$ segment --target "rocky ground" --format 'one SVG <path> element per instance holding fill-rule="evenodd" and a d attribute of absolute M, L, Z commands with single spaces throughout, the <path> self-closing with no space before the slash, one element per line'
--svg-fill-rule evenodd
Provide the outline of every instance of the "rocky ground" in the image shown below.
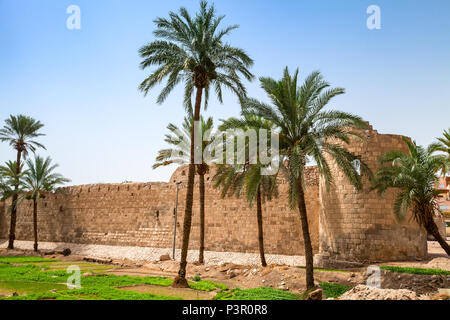
<path fill-rule="evenodd" d="M 362 300 L 399 300 L 436 299 L 449 297 L 449 293 L 442 289 L 450 289 L 450 276 L 424 275 L 407 274 L 381 270 L 381 288 L 366 287 L 368 277 L 367 268 L 359 268 L 335 270 L 315 269 L 315 279 L 318 285 L 322 282 L 336 283 L 354 287 L 338 299 Z M 197 275 L 203 280 L 209 279 L 226 284 L 229 288 L 250 288 L 266 286 L 298 293 L 304 293 L 305 271 L 301 265 L 289 265 L 285 263 L 271 263 L 266 267 L 261 267 L 254 263 L 238 263 L 248 257 L 238 259 L 233 263 L 221 260 L 217 256 L 209 261 L 206 253 L 205 258 L 208 264 L 203 265 L 193 262 L 188 264 L 187 274 L 190 279 Z M 178 269 L 178 262 L 171 260 L 169 255 L 163 251 L 153 253 L 164 253 L 151 259 L 130 259 L 130 252 L 125 256 L 102 252 L 103 248 L 92 248 L 96 246 L 89 245 L 90 250 L 74 249 L 69 256 L 62 256 L 63 245 L 50 249 L 43 249 L 40 254 L 46 257 L 77 261 L 84 260 L 98 263 L 113 264 L 120 267 L 109 272 L 120 275 L 132 275 L 143 276 L 147 275 L 176 276 Z M 382 263 L 386 265 L 393 265 L 450 270 L 450 258 L 441 252 L 432 243 L 430 258 L 425 261 L 402 262 Z M 0 247 L 0 255 L 35 255 L 26 247 L 22 250 L 7 250 Z M 119 251 L 124 248 L 113 248 Z M 195 257 L 191 254 L 191 261 Z M 96 250 L 101 252 L 95 255 Z"/>

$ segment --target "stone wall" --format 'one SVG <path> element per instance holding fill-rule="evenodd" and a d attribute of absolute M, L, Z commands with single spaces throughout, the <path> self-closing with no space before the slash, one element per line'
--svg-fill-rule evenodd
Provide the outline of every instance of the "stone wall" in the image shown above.
<path fill-rule="evenodd" d="M 38 201 L 38 225 L 39 239 L 43 241 L 144 246 L 166 248 L 172 248 L 176 191 L 175 181 L 183 181 L 179 190 L 177 234 L 177 247 L 180 248 L 184 210 L 184 203 L 186 195 L 187 167 L 180 167 L 174 172 L 169 183 L 100 184 L 66 187 Z M 256 205 L 250 208 L 244 199 L 230 198 L 220 199 L 220 191 L 212 189 L 212 173 L 206 176 L 205 223 L 206 227 L 205 238 L 206 250 L 217 251 L 248 252 L 258 252 L 256 216 Z M 285 191 L 287 187 L 286 182 L 280 179 L 280 198 L 263 204 L 264 231 L 266 252 L 291 255 L 303 255 L 303 246 L 298 212 L 289 208 Z M 308 183 L 307 197 L 313 245 L 318 251 L 318 212 L 319 208 L 318 187 L 318 179 L 315 166 L 307 169 Z M 16 240 L 32 240 L 32 202 L 25 200 L 20 206 L 18 210 Z M 199 217 L 198 184 L 196 179 L 193 221 L 190 245 L 191 250 L 199 247 Z M 6 204 L 7 209 L 0 216 L 0 238 L 8 238 L 9 214 L 10 203 Z"/>
<path fill-rule="evenodd" d="M 424 258 L 427 254 L 426 232 L 410 219 L 410 212 L 404 221 L 398 221 L 394 214 L 393 207 L 396 191 L 388 190 L 383 197 L 379 197 L 377 192 L 369 192 L 370 184 L 367 177 L 363 176 L 364 186 L 363 190 L 359 191 L 354 188 L 334 161 L 330 162 L 334 178 L 334 183 L 328 191 L 322 180 L 320 184 L 320 196 L 322 203 L 320 211 L 320 254 L 325 258 L 341 260 L 365 262 L 419 259 Z M 359 131 L 365 138 L 364 142 L 355 138 L 345 147 L 359 157 L 375 172 L 379 166 L 379 157 L 390 150 L 407 151 L 406 145 L 401 136 L 395 135 L 380 134 L 370 126 L 370 130 Z"/>
<path fill-rule="evenodd" d="M 172 247 L 176 188 L 175 182 L 183 181 L 179 190 L 177 234 L 177 247 L 180 248 L 186 190 L 187 170 L 185 166 L 177 168 L 168 183 L 157 182 L 149 183 L 83 185 L 63 188 L 39 201 L 38 208 L 39 240 L 46 241 L 119 245 L 131 245 L 165 248 Z M 381 199 L 376 192 L 368 192 L 369 183 L 365 177 L 365 189 L 359 192 L 349 182 L 333 161 L 329 161 L 334 177 L 334 183 L 328 191 L 318 176 L 317 167 L 307 167 L 306 172 L 306 199 L 309 223 L 314 253 L 320 252 L 321 261 L 336 260 L 368 262 L 425 258 L 427 250 L 426 233 L 412 220 L 398 221 L 393 212 L 394 191 L 390 190 Z M 213 189 L 212 172 L 206 176 L 206 222 L 205 243 L 207 251 L 258 252 L 256 213 L 256 207 L 250 208 L 243 198 L 220 198 L 220 191 Z M 266 253 L 292 255 L 303 255 L 304 251 L 299 214 L 288 205 L 286 180 L 279 178 L 279 198 L 263 204 L 264 237 Z M 358 156 L 374 170 L 378 168 L 378 158 L 384 153 L 391 150 L 406 150 L 402 137 L 395 135 L 381 135 L 371 128 L 361 133 L 366 137 L 365 142 L 354 140 L 346 147 Z M 16 239 L 23 240 L 32 240 L 32 201 L 25 201 L 19 206 Z M 190 249 L 197 249 L 199 245 L 199 219 L 198 182 L 196 178 Z M 0 203 L 0 238 L 8 238 L 10 202 L 3 207 Z"/>

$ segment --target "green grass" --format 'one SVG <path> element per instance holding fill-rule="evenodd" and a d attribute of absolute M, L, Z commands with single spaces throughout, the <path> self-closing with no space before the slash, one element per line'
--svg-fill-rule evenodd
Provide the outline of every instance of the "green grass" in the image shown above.
<path fill-rule="evenodd" d="M 438 269 L 415 268 L 410 267 L 390 266 L 380 266 L 380 269 L 400 273 L 416 274 L 423 275 L 450 275 L 450 271 Z"/>
<path fill-rule="evenodd" d="M 25 294 L 29 294 L 41 292 L 50 291 L 54 289 L 57 290 L 65 290 L 68 288 L 63 284 L 53 283 L 35 282 L 21 281 L 0 281 L 0 293 L 13 294 L 11 293 L 16 292 L 21 295 Z"/>
<path fill-rule="evenodd" d="M 332 272 L 339 272 L 348 273 L 352 271 L 344 270 L 333 269 L 321 268 L 314 268 L 314 271 Z M 298 267 L 301 269 L 306 269 L 306 267 Z"/>
<path fill-rule="evenodd" d="M 52 269 L 51 264 L 54 261 L 50 259 L 40 260 L 30 259 L 34 262 L 49 262 L 49 265 L 35 264 L 25 264 L 21 265 L 11 264 L 7 258 L 5 263 L 0 263 L 0 292 L 17 292 L 20 294 L 27 293 L 27 295 L 14 296 L 2 299 L 13 300 L 36 300 L 40 299 L 73 300 L 85 299 L 90 300 L 94 299 L 109 300 L 155 300 L 182 299 L 178 297 L 158 295 L 150 293 L 144 293 L 125 290 L 121 290 L 120 287 L 139 285 L 145 285 L 170 286 L 173 280 L 165 277 L 156 277 L 120 276 L 108 274 L 97 274 L 81 277 L 81 289 L 67 289 L 66 282 L 69 275 L 66 270 Z M 226 286 L 207 280 L 201 280 L 197 282 L 189 282 L 191 288 L 200 291 L 227 290 Z M 29 260 L 15 258 L 14 262 L 19 261 L 23 262 Z M 58 292 L 50 292 L 55 288 Z"/>
<path fill-rule="evenodd" d="M 336 298 L 340 296 L 353 287 L 350 286 L 334 283 L 321 282 L 320 285 L 321 286 L 323 290 L 323 294 L 324 294 L 326 298 Z"/>
<path fill-rule="evenodd" d="M 213 298 L 216 300 L 298 300 L 299 296 L 295 294 L 288 291 L 285 291 L 268 287 L 259 287 L 261 288 L 243 289 L 234 289 L 230 291 L 226 291 L 220 292 Z"/>
<path fill-rule="evenodd" d="M 61 260 L 53 259 L 45 259 L 40 257 L 36 257 L 30 256 L 32 257 L 14 256 L 9 256 L 7 257 L 0 257 L 0 263 L 12 263 L 17 264 L 28 263 L 47 262 L 57 262 Z"/>
<path fill-rule="evenodd" d="M 227 286 L 208 280 L 200 280 L 196 282 L 189 282 L 189 286 L 193 289 L 203 291 L 212 291 L 218 289 L 222 290 L 226 290 L 227 288 Z"/>

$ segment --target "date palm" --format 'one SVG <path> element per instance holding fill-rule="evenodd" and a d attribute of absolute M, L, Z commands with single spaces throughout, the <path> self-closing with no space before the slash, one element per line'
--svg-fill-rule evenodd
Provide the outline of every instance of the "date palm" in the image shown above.
<path fill-rule="evenodd" d="M 247 146 L 243 152 L 247 152 L 244 164 L 232 164 L 234 165 L 221 164 L 217 165 L 216 173 L 213 178 L 215 188 L 222 188 L 221 197 L 230 196 L 234 195 L 239 197 L 244 193 L 251 208 L 254 201 L 256 201 L 256 212 L 257 220 L 258 240 L 261 264 L 264 267 L 268 266 L 265 257 L 263 227 L 262 204 L 263 200 L 269 201 L 278 194 L 276 181 L 277 175 L 265 175 L 261 174 L 262 170 L 267 166 L 260 163 L 259 158 L 254 161 L 250 161 L 250 150 Z M 249 116 L 241 119 L 233 118 L 224 121 L 220 128 L 221 130 L 238 129 L 245 131 L 252 129 L 257 130 L 264 129 L 270 132 L 274 127 L 269 121 L 259 118 Z M 258 141 L 258 143 L 266 143 L 266 141 Z"/>
<path fill-rule="evenodd" d="M 23 163 L 17 171 L 17 162 L 13 161 L 7 161 L 4 165 L 0 166 L 0 200 L 3 201 L 9 198 L 13 198 L 12 203 L 11 210 L 18 205 L 18 196 L 24 191 L 23 186 L 23 178 L 25 173 L 27 173 L 23 171 Z M 16 195 L 17 197 L 13 197 Z"/>
<path fill-rule="evenodd" d="M 435 151 L 444 152 L 442 153 L 446 154 L 447 158 L 450 159 L 450 127 L 448 130 L 444 130 L 443 137 L 437 138 L 438 142 L 432 145 L 431 148 Z M 441 168 L 441 172 L 445 175 L 448 171 L 448 166 L 446 167 Z"/>
<path fill-rule="evenodd" d="M 37 217 L 37 206 L 39 198 L 45 198 L 46 193 L 55 191 L 56 187 L 70 181 L 54 171 L 58 166 L 57 164 L 52 165 L 50 156 L 45 159 L 37 155 L 34 159 L 27 159 L 26 162 L 28 169 L 24 176 L 24 181 L 25 197 L 33 201 L 33 220 L 34 242 L 34 251 L 38 252 L 38 240 Z"/>
<path fill-rule="evenodd" d="M 188 111 L 192 112 L 191 98 L 195 90 L 195 103 L 193 113 L 193 121 L 199 121 L 203 94 L 205 108 L 208 102 L 210 89 L 214 90 L 218 100 L 222 103 L 222 88 L 228 88 L 240 98 L 246 96 L 246 90 L 239 76 L 251 81 L 253 77 L 248 68 L 254 63 L 242 49 L 232 46 L 224 41 L 224 37 L 239 26 L 233 25 L 220 29 L 219 26 L 225 16 L 217 16 L 213 5 L 209 6 L 206 1 L 201 1 L 199 13 L 192 17 L 185 8 L 180 8 L 178 13 L 170 12 L 168 18 L 156 18 L 155 23 L 157 28 L 154 33 L 156 40 L 142 47 L 139 52 L 142 59 L 141 68 L 145 69 L 152 66 L 157 66 L 151 73 L 140 85 L 139 89 L 147 94 L 151 88 L 161 83 L 162 79 L 168 79 L 157 99 L 157 103 L 162 103 L 173 89 L 180 83 L 184 83 L 184 106 Z M 190 160 L 189 165 L 184 219 L 183 224 L 183 236 L 180 267 L 178 274 L 172 285 L 176 287 L 188 287 L 186 276 L 187 255 L 192 217 L 193 193 L 195 168 L 194 161 L 194 132 L 192 126 L 191 131 Z"/>
<path fill-rule="evenodd" d="M 192 122 L 189 118 L 185 118 L 181 130 L 173 124 L 169 124 L 167 128 L 171 133 L 166 135 L 165 141 L 173 148 L 159 150 L 153 169 L 157 168 L 161 166 L 166 166 L 174 163 L 179 164 L 188 164 L 190 160 L 190 148 L 191 134 L 190 136 Z M 200 236 L 199 263 L 204 264 L 205 234 L 205 176 L 209 171 L 209 166 L 204 160 L 201 164 L 196 165 L 199 181 L 200 213 Z M 213 120 L 211 116 L 205 121 L 202 116 L 199 126 L 199 136 L 202 137 L 201 150 L 198 150 L 203 154 L 207 146 L 207 142 L 212 139 L 213 129 Z"/>
<path fill-rule="evenodd" d="M 446 153 L 449 158 L 450 156 L 450 127 L 448 130 L 444 130 L 443 137 L 437 138 L 439 146 L 437 148 L 436 146 L 436 151 L 440 151 Z"/>
<path fill-rule="evenodd" d="M 389 188 L 394 188 L 399 191 L 394 204 L 394 212 L 399 219 L 404 219 L 408 209 L 412 209 L 413 216 L 414 220 L 436 239 L 448 255 L 450 255 L 450 246 L 441 235 L 433 219 L 435 213 L 440 211 L 437 201 L 439 193 L 435 188 L 438 178 L 437 172 L 444 167 L 448 167 L 449 161 L 445 155 L 435 155 L 435 145 L 431 145 L 426 149 L 405 138 L 404 139 L 409 151 L 405 153 L 394 151 L 385 154 L 379 159 L 382 166 L 375 175 L 376 179 L 373 188 L 382 194 Z"/>
<path fill-rule="evenodd" d="M 351 163 L 358 158 L 342 146 L 350 142 L 350 137 L 360 137 L 353 128 L 367 128 L 368 124 L 359 117 L 345 112 L 329 110 L 324 110 L 329 101 L 335 97 L 344 93 L 344 88 L 331 88 L 328 82 L 324 81 L 319 72 L 314 72 L 309 75 L 301 86 L 297 85 L 298 70 L 291 76 L 287 67 L 282 78 L 279 82 L 271 78 L 260 78 L 261 86 L 270 99 L 271 104 L 267 104 L 254 99 L 244 99 L 242 105 L 244 115 L 255 115 L 263 118 L 273 123 L 279 129 L 281 159 L 280 168 L 289 181 L 289 199 L 291 207 L 297 207 L 300 216 L 305 250 L 306 270 L 306 286 L 308 290 L 314 287 L 313 262 L 313 251 L 310 237 L 305 200 L 304 168 L 308 160 L 312 159 L 316 162 L 319 172 L 327 187 L 332 183 L 333 179 L 329 163 L 330 159 L 334 160 L 342 171 L 357 189 L 362 189 L 361 177 Z M 370 171 L 365 163 L 361 162 L 361 171 L 370 175 Z"/>
<path fill-rule="evenodd" d="M 5 125 L 0 131 L 0 141 L 9 143 L 17 152 L 16 168 L 17 172 L 15 173 L 19 174 L 22 167 L 21 162 L 23 156 L 24 160 L 30 152 L 34 153 L 38 147 L 45 149 L 45 147 L 34 139 L 44 135 L 38 131 L 43 127 L 43 124 L 36 120 L 30 117 L 22 115 L 18 115 L 16 116 L 10 115 L 10 118 L 5 120 Z M 13 206 L 11 212 L 9 239 L 8 249 L 14 249 L 15 231 L 17 215 L 17 210 L 16 206 Z M 15 185 L 15 192 L 13 196 L 13 203 L 17 202 L 19 185 Z"/>

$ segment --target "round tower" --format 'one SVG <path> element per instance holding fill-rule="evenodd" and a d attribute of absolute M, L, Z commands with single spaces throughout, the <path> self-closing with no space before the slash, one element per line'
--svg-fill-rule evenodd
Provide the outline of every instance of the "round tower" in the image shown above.
<path fill-rule="evenodd" d="M 363 190 L 358 191 L 352 185 L 334 161 L 329 159 L 334 181 L 328 191 L 321 178 L 319 185 L 319 195 L 321 203 L 321 207 L 319 220 L 320 224 L 319 258 L 325 261 L 341 260 L 367 263 L 379 261 L 422 259 L 426 257 L 427 251 L 426 232 L 413 221 L 410 212 L 403 221 L 399 221 L 395 216 L 393 208 L 396 190 L 388 190 L 381 198 L 376 191 L 370 191 L 370 183 L 367 177 L 363 177 Z M 379 157 L 388 151 L 397 150 L 406 152 L 407 148 L 402 136 L 389 134 L 380 134 L 370 126 L 367 130 L 359 131 L 365 137 L 362 141 L 358 139 L 352 139 L 350 143 L 344 146 L 368 165 L 374 173 L 379 167 Z"/>

